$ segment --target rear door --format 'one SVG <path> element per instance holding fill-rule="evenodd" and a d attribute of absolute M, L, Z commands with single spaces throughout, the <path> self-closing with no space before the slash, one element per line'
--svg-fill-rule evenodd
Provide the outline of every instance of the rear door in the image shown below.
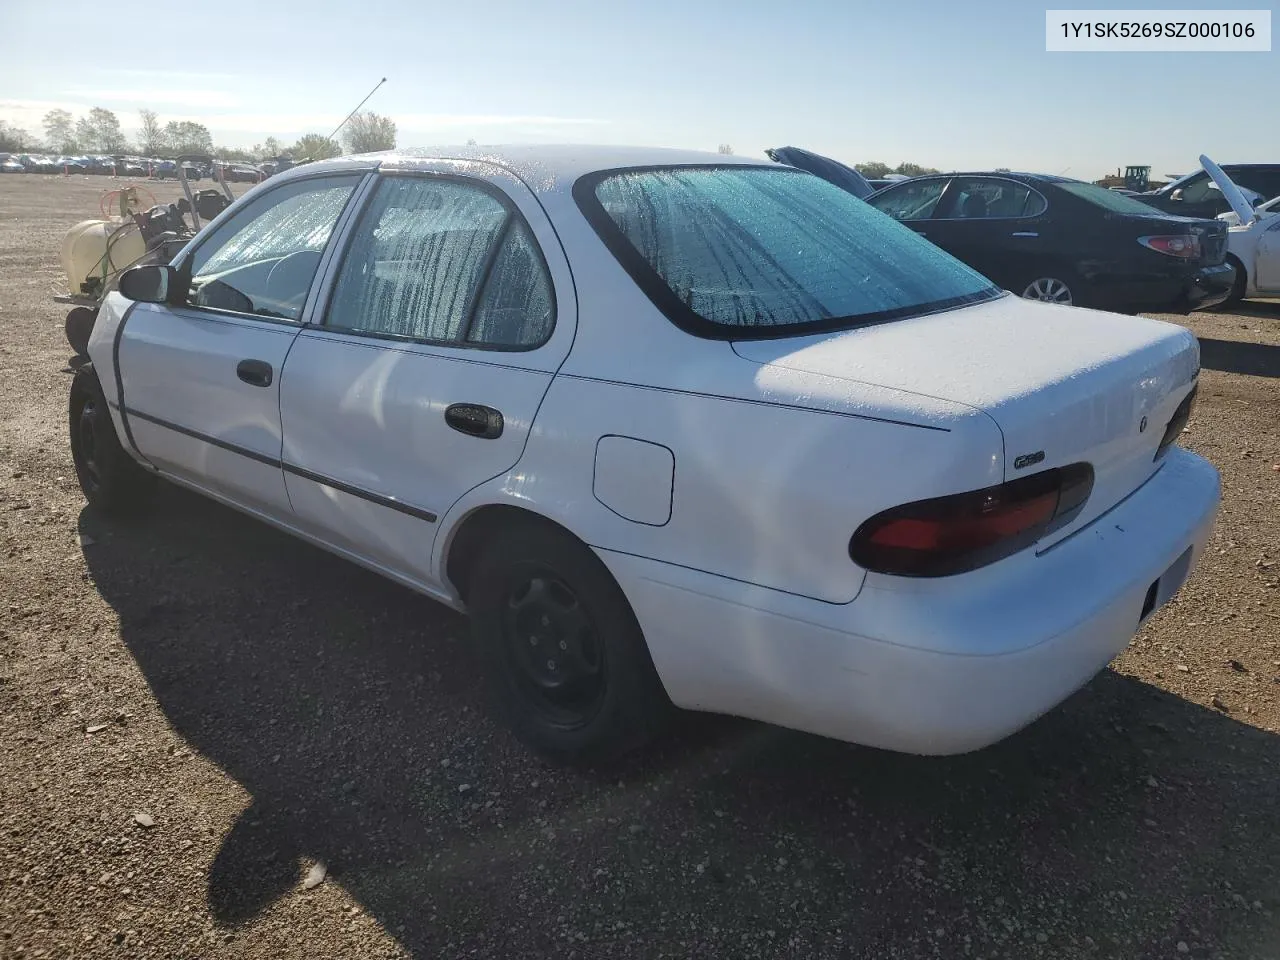
<path fill-rule="evenodd" d="M 1047 214 L 1047 202 L 1042 194 L 1022 182 L 998 177 L 975 176 L 954 178 L 935 211 L 928 228 L 930 239 L 1005 288 L 1023 287 L 1036 276 L 1053 242 Z"/>
<path fill-rule="evenodd" d="M 309 532 L 401 578 L 430 587 L 437 584 L 429 565 L 437 521 L 470 488 L 509 471 L 520 458 L 537 409 L 572 340 L 576 308 L 567 266 L 550 225 L 534 197 L 519 180 L 494 167 L 491 176 L 455 176 L 454 165 L 442 162 L 437 170 L 380 174 L 329 275 L 327 303 L 315 326 L 302 331 L 289 357 L 281 387 L 285 480 L 298 523 Z"/>
<path fill-rule="evenodd" d="M 294 180 L 265 192 L 197 241 L 176 265 L 190 281 L 182 304 L 136 304 L 126 316 L 117 345 L 117 369 L 123 385 L 123 414 L 138 452 L 164 472 L 245 507 L 276 518 L 288 519 L 290 510 L 280 467 L 281 445 L 279 379 L 287 355 L 303 323 L 321 256 L 363 174 L 355 172 Z"/>

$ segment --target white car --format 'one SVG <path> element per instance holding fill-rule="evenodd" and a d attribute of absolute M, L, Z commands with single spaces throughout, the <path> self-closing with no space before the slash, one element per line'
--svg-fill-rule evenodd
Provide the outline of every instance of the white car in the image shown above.
<path fill-rule="evenodd" d="M 1228 306 L 1244 298 L 1280 298 L 1280 195 L 1255 207 L 1249 194 L 1233 182 L 1225 172 L 1206 157 L 1201 157 L 1202 165 L 1231 204 L 1232 210 L 1217 217 L 1228 223 L 1228 260 L 1236 268 L 1236 279 L 1230 297 L 1222 306 Z"/>
<path fill-rule="evenodd" d="M 561 759 L 595 759 L 643 742 L 678 707 L 735 714 L 865 744 L 926 755 L 969 751 L 1008 736 L 1088 682 L 1181 585 L 1210 534 L 1220 496 L 1216 469 L 1174 443 L 1190 412 L 1200 370 L 1197 340 L 1180 326 L 1016 299 L 903 226 L 816 176 L 764 161 L 688 152 L 575 146 L 349 157 L 305 165 L 260 184 L 219 216 L 168 266 L 136 266 L 104 302 L 70 395 L 71 443 L 79 478 L 93 506 L 125 511 L 147 500 L 157 475 L 188 486 L 472 615 L 474 635 L 510 723 L 527 742 Z"/>

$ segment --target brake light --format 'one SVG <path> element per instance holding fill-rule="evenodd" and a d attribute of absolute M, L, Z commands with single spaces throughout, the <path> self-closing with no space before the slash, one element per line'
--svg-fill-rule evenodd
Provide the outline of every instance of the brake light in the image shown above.
<path fill-rule="evenodd" d="M 1167 426 L 1156 452 L 1154 459 L 1159 460 L 1175 442 L 1187 424 L 1193 410 L 1198 389 L 1198 383 L 1183 400 L 1175 411 Z"/>
<path fill-rule="evenodd" d="M 1156 236 L 1140 237 L 1138 242 L 1150 249 L 1169 256 L 1186 259 L 1199 259 L 1201 250 L 1199 236 L 1192 234 Z"/>
<path fill-rule="evenodd" d="M 1038 473 L 993 487 L 910 503 L 883 511 L 861 524 L 850 542 L 849 553 L 854 562 L 870 571 L 909 577 L 943 577 L 976 569 L 1015 553 L 1077 517 L 1091 493 L 1094 476 L 1091 464 L 1079 463 Z"/>

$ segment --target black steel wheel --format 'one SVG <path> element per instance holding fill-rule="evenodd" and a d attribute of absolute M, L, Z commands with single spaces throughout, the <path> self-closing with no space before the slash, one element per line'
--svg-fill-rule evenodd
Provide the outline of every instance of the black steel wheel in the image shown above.
<path fill-rule="evenodd" d="M 88 503 L 106 513 L 123 516 L 136 514 L 149 502 L 156 482 L 156 475 L 141 467 L 123 448 L 117 435 L 104 394 L 91 365 L 85 365 L 77 370 L 72 382 L 69 400 L 69 427 L 71 451 L 78 481 Z"/>
<path fill-rule="evenodd" d="M 520 739 L 555 759 L 570 762 L 591 762 L 611 759 L 646 742 L 661 730 L 672 712 L 631 605 L 601 560 L 589 548 L 552 524 L 531 520 L 498 533 L 481 549 L 468 578 L 468 601 L 476 645 L 483 657 L 498 707 Z"/>
<path fill-rule="evenodd" d="M 601 704 L 607 683 L 601 641 L 585 607 L 572 588 L 550 570 L 532 564 L 513 576 L 504 605 L 503 642 L 513 676 L 534 708 L 555 725 L 571 728 L 588 724 Z"/>

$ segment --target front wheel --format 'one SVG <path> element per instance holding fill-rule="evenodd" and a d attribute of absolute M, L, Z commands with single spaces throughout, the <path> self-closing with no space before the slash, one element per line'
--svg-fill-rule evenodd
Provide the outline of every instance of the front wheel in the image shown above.
<path fill-rule="evenodd" d="M 1229 309 L 1238 304 L 1245 296 L 1248 280 L 1248 275 L 1245 267 L 1241 261 L 1233 256 L 1229 256 L 1226 261 L 1231 264 L 1235 271 L 1232 287 L 1226 299 L 1218 305 L 1218 309 Z"/>
<path fill-rule="evenodd" d="M 1079 284 L 1075 279 L 1063 274 L 1047 274 L 1029 278 L 1017 287 L 1017 291 L 1022 298 L 1070 306 L 1079 304 Z"/>
<path fill-rule="evenodd" d="M 468 598 L 476 644 L 485 661 L 494 695 L 515 733 L 529 745 L 557 760 L 576 763 L 609 760 L 643 744 L 663 728 L 672 710 L 629 602 L 601 560 L 589 548 L 554 527 L 529 522 L 503 532 L 486 545 L 472 573 Z"/>
<path fill-rule="evenodd" d="M 127 516 L 136 514 L 149 502 L 156 483 L 155 475 L 144 469 L 126 452 L 120 443 L 101 387 L 91 367 L 81 367 L 73 378 L 69 401 L 69 426 L 71 451 L 78 481 L 89 505 L 111 515 Z"/>

